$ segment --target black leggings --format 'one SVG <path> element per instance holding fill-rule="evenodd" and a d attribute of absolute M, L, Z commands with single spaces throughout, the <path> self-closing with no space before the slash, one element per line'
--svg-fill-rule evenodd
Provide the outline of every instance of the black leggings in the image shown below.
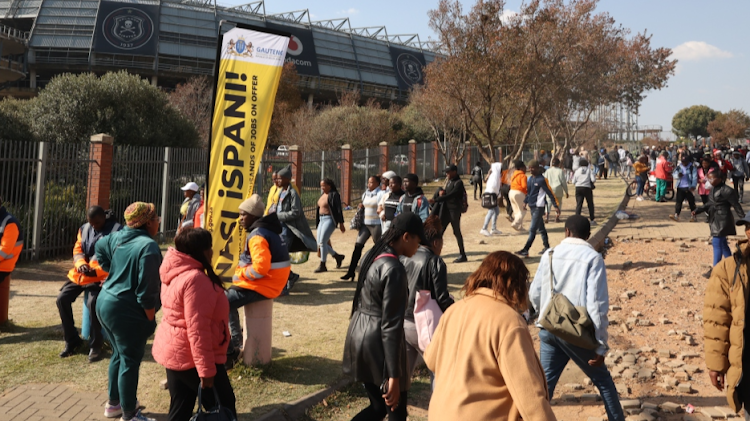
<path fill-rule="evenodd" d="M 463 239 L 460 225 L 461 219 L 461 211 L 457 210 L 445 209 L 443 216 L 449 216 L 450 219 L 442 220 L 443 228 L 443 234 L 447 229 L 449 224 L 452 225 L 454 235 L 456 239 L 461 256 L 465 256 L 465 252 Z"/>
<path fill-rule="evenodd" d="M 353 418 L 352 421 L 381 421 L 387 416 L 388 421 L 406 421 L 407 417 L 407 391 L 401 391 L 398 406 L 394 413 L 386 404 L 379 387 L 372 383 L 363 383 L 371 405 L 364 409 Z"/>
<path fill-rule="evenodd" d="M 589 214 L 589 218 L 592 222 L 595 218 L 595 215 L 592 188 L 588 187 L 576 187 L 576 210 L 575 214 L 580 216 L 581 214 L 584 198 L 586 201 L 588 206 Z"/>
<path fill-rule="evenodd" d="M 605 166 L 604 164 L 600 164 L 599 167 L 599 178 L 603 177 L 606 181 L 608 175 L 608 171 L 606 169 L 605 171 Z"/>
<path fill-rule="evenodd" d="M 189 421 L 193 414 L 200 382 L 200 378 L 196 368 L 183 371 L 166 370 L 169 392 L 171 398 L 168 421 Z M 223 364 L 216 364 L 216 374 L 214 378 L 214 385 L 222 407 L 227 408 L 236 416 L 235 397 L 231 384 Z M 213 390 L 205 388 L 202 392 L 202 400 L 204 408 L 211 409 L 216 406 Z"/>
<path fill-rule="evenodd" d="M 478 188 L 480 195 L 480 199 L 483 192 L 483 182 L 481 179 L 478 181 L 474 182 L 474 199 L 477 200 L 477 190 Z"/>
<path fill-rule="evenodd" d="M 678 188 L 676 193 L 675 214 L 679 216 L 681 212 L 682 207 L 684 200 L 687 200 L 691 211 L 694 211 L 696 208 L 695 199 L 693 193 L 687 188 Z"/>

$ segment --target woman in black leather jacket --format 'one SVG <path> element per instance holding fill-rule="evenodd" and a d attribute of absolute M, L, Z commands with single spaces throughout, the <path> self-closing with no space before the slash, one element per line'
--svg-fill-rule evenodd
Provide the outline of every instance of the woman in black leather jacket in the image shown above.
<path fill-rule="evenodd" d="M 371 404 L 352 419 L 358 421 L 381 420 L 388 414 L 388 421 L 405 421 L 407 417 L 407 385 L 406 352 L 403 326 L 408 294 L 406 271 L 398 256 L 412 257 L 425 239 L 421 219 L 414 213 L 404 213 L 394 219 L 389 229 L 363 260 L 354 297 L 351 317 L 346 339 L 343 360 L 344 373 L 363 383 Z"/>
<path fill-rule="evenodd" d="M 713 263 L 714 267 L 723 258 L 731 256 L 731 251 L 728 244 L 727 236 L 736 234 L 735 223 L 730 207 L 734 208 L 739 218 L 744 218 L 744 212 L 739 202 L 737 192 L 732 188 L 726 185 L 720 171 L 711 169 L 707 177 L 709 182 L 713 187 L 709 194 L 709 199 L 707 204 L 696 209 L 692 213 L 694 216 L 703 212 L 708 212 L 714 255 Z"/>
<path fill-rule="evenodd" d="M 431 216 L 425 222 L 424 227 L 426 243 L 421 245 L 415 255 L 410 258 L 401 258 L 407 273 L 409 294 L 404 319 L 404 327 L 406 343 L 407 361 L 407 374 L 409 383 L 416 366 L 421 359 L 423 353 L 419 347 L 417 330 L 414 317 L 415 298 L 419 290 L 431 290 L 431 297 L 436 300 L 441 310 L 445 312 L 454 302 L 448 291 L 447 268 L 445 263 L 440 256 L 443 246 L 443 233 L 441 221 L 437 216 Z M 432 383 L 435 377 L 430 372 Z"/>

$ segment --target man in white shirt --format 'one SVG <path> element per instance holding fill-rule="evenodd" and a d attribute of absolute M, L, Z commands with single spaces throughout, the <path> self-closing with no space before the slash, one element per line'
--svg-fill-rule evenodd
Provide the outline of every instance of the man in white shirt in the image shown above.
<path fill-rule="evenodd" d="M 572 359 L 586 375 L 590 378 L 601 394 L 609 420 L 623 421 L 625 418 L 612 377 L 604 363 L 605 355 L 608 349 L 608 320 L 607 315 L 609 304 L 606 271 L 602 256 L 586 241 L 590 235 L 590 223 L 584 216 L 574 215 L 566 219 L 565 228 L 566 238 L 556 247 L 543 255 L 529 291 L 529 300 L 541 316 L 545 313 L 552 297 L 550 285 L 550 270 L 552 270 L 554 283 L 554 291 L 563 295 L 575 306 L 585 307 L 595 327 L 595 337 L 600 346 L 596 350 L 591 350 L 578 347 L 542 329 L 539 333 L 540 343 L 540 360 L 547 378 L 550 400 L 553 395 L 557 383 L 568 361 Z"/>

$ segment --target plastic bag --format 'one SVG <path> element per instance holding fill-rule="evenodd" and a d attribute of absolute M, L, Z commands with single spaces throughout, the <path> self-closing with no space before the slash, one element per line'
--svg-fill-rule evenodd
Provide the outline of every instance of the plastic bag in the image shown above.
<path fill-rule="evenodd" d="M 293 264 L 303 264 L 307 262 L 309 258 L 310 252 L 308 251 L 303 251 L 299 252 L 296 252 L 290 253 L 290 262 Z"/>

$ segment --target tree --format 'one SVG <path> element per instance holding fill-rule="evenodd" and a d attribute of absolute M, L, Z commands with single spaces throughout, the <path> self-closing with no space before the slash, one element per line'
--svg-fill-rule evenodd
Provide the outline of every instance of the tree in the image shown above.
<path fill-rule="evenodd" d="M 153 146 L 194 147 L 199 145 L 198 133 L 193 123 L 169 103 L 168 95 L 138 76 L 122 72 L 108 73 L 100 77 L 93 74 L 64 74 L 53 78 L 37 97 L 28 102 L 29 119 L 35 138 L 57 142 L 86 142 L 94 133 L 106 133 L 113 136 L 117 144 Z"/>
<path fill-rule="evenodd" d="M 566 133 L 567 143 L 585 126 L 595 105 L 619 102 L 637 109 L 647 90 L 662 88 L 674 70 L 675 61 L 668 60 L 670 49 L 651 49 L 649 37 L 642 33 L 627 40 L 628 31 L 615 25 L 614 20 L 606 14 L 594 14 L 598 0 L 534 0 L 523 6 L 519 14 L 509 18 L 503 18 L 503 0 L 480 1 L 465 15 L 459 1 L 441 0 L 437 9 L 430 12 L 430 24 L 440 37 L 440 50 L 446 57 L 435 61 L 426 68 L 426 86 L 441 92 L 444 101 L 454 101 L 460 109 L 472 142 L 481 146 L 481 152 L 487 160 L 494 160 L 492 155 L 499 144 L 512 145 L 512 151 L 506 158 L 517 158 L 543 119 L 551 137 L 557 142 L 560 135 Z"/>
<path fill-rule="evenodd" d="M 194 124 L 196 129 L 201 146 L 207 147 L 211 133 L 211 119 L 213 103 L 213 94 L 214 88 L 211 80 L 207 77 L 198 76 L 189 78 L 186 83 L 179 84 L 173 92 L 169 94 L 169 101 L 180 113 Z"/>
<path fill-rule="evenodd" d="M 708 133 L 716 143 L 721 144 L 727 143 L 729 140 L 733 140 L 747 137 L 747 130 L 750 129 L 750 116 L 742 110 L 733 109 L 726 113 L 719 112 L 713 121 L 708 124 L 707 129 Z"/>
<path fill-rule="evenodd" d="M 29 141 L 34 139 L 27 116 L 27 101 L 10 98 L 5 98 L 0 103 L 0 139 L 12 141 Z"/>
<path fill-rule="evenodd" d="M 302 99 L 298 86 L 299 82 L 299 76 L 293 62 L 287 62 L 283 67 L 281 76 L 275 99 L 273 114 L 269 130 L 268 141 L 270 145 L 277 146 L 281 144 L 281 135 L 285 121 L 290 118 L 292 114 L 303 107 L 305 103 Z"/>
<path fill-rule="evenodd" d="M 446 165 L 451 161 L 458 162 L 462 160 L 465 153 L 469 134 L 465 121 L 462 117 L 462 111 L 456 102 L 447 102 L 442 100 L 442 93 L 431 85 L 415 89 L 410 96 L 410 104 L 419 114 L 429 128 L 432 136 L 431 140 L 436 142 L 444 158 Z"/>
<path fill-rule="evenodd" d="M 708 130 L 709 123 L 716 118 L 717 112 L 705 105 L 696 105 L 687 108 L 683 108 L 675 114 L 672 120 L 672 130 L 677 136 L 695 139 L 699 137 L 706 137 L 709 135 Z"/>

